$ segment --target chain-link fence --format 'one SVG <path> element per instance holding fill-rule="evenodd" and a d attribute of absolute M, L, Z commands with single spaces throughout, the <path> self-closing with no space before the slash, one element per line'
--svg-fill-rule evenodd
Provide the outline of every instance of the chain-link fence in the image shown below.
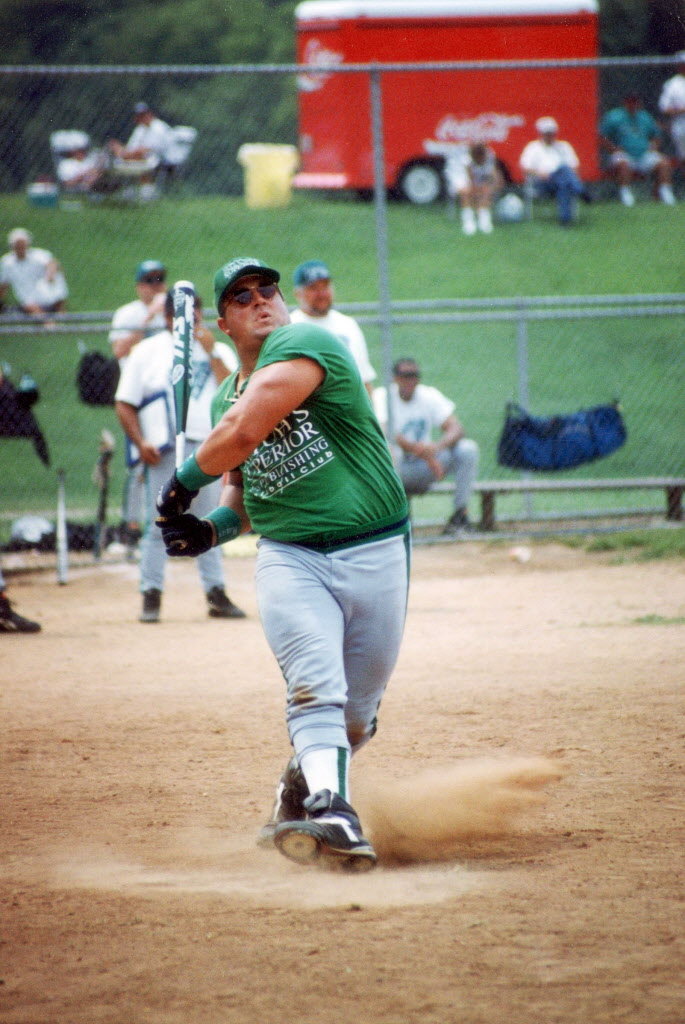
<path fill-rule="evenodd" d="M 426 379 L 457 397 L 459 414 L 482 449 L 481 474 L 492 478 L 506 474 L 496 463 L 496 444 L 506 400 L 518 399 L 538 412 L 564 411 L 618 397 L 623 404 L 631 441 L 606 464 L 593 464 L 592 475 L 682 475 L 683 411 L 679 384 L 685 369 L 682 288 L 631 297 L 629 286 L 619 295 L 535 299 L 535 272 L 528 276 L 524 300 L 515 284 L 508 297 L 471 299 L 464 269 L 449 279 L 442 241 L 445 209 L 438 199 L 439 222 L 416 207 L 412 224 L 396 208 L 385 159 L 390 130 L 383 120 L 390 93 L 406 72 L 379 65 L 343 70 L 311 64 L 307 67 L 0 68 L 0 183 L 3 230 L 27 223 L 36 242 L 60 256 L 69 282 L 68 314 L 53 316 L 50 329 L 7 311 L 0 317 L 0 360 L 10 383 L 19 389 L 26 370 L 38 381 L 39 401 L 24 407 L 45 440 L 50 466 L 38 457 L 35 433 L 0 440 L 0 460 L 11 484 L 0 493 L 0 540 L 7 541 L 15 517 L 31 513 L 54 519 L 55 468 L 65 468 L 70 518 L 91 521 L 99 496 L 92 478 L 102 428 L 121 436 L 111 406 L 86 405 L 74 385 L 83 348 L 109 354 L 108 332 L 114 308 L 135 297 L 131 270 L 140 259 L 157 256 L 170 266 L 170 276 L 209 281 L 210 271 L 232 253 L 256 251 L 279 263 L 287 275 L 301 259 L 321 255 L 334 265 L 341 308 L 360 318 L 379 377 L 387 379 L 393 356 L 419 353 Z M 297 79 L 303 72 L 353 75 L 364 82 L 367 110 L 349 109 L 349 125 L 371 165 L 371 187 L 285 192 L 289 213 L 270 209 L 268 199 L 246 217 L 237 211 L 250 173 L 239 151 L 258 142 L 304 150 L 297 123 Z M 89 150 L 108 151 L 108 139 L 126 140 L 134 125 L 134 105 L 143 101 L 172 127 L 194 129 L 180 161 L 156 186 L 150 202 L 142 198 L 145 170 L 99 190 L 57 187 L 59 160 L 73 151 L 55 149 L 54 132 L 82 132 Z M 530 73 L 526 90 L 534 96 L 553 72 L 592 68 L 596 92 L 589 105 L 599 116 L 629 90 L 639 92 L 655 117 L 663 83 L 676 70 L 671 58 L 627 58 L 623 60 L 517 62 Z M 594 150 L 589 178 L 596 197 L 618 208 L 612 187 L 605 181 L 595 125 L 585 125 Z M 459 145 L 455 125 L 501 132 L 502 120 L 482 119 L 477 109 L 462 117 L 457 98 L 442 119 Z M 497 74 L 512 68 L 485 63 L 474 65 L 413 65 L 412 75 Z M 407 255 L 416 245 L 437 270 L 442 297 L 451 278 L 455 289 L 438 303 Z M 112 464 L 109 519 L 116 524 L 124 475 L 123 460 L 118 453 Z M 634 230 L 653 233 L 654 251 L 672 243 L 658 234 L 662 225 L 645 213 Z M 682 199 L 683 181 L 665 121 L 662 146 L 673 162 L 676 195 Z M 537 113 L 555 114 L 562 125 L 575 100 L 571 92 Z M 535 134 L 529 117 L 515 127 L 521 141 Z M 511 165 L 511 192 L 521 192 L 519 168 Z M 641 184 L 644 212 L 653 206 L 649 184 Z M 575 496 L 575 509 L 598 501 L 593 495 Z M 558 498 L 536 499 L 544 511 Z M 407 119 L 419 115 L 407 100 Z M 435 144 L 424 153 L 435 164 Z M 501 232 L 500 251 L 512 236 Z M 554 248 L 542 260 L 554 262 Z"/>

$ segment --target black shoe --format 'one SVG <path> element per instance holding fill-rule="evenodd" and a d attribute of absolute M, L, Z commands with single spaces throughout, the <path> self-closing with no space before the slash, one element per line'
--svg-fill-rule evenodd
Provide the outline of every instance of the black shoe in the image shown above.
<path fill-rule="evenodd" d="M 208 604 L 208 613 L 210 617 L 227 618 L 243 618 L 247 615 L 231 601 L 221 587 L 216 586 L 209 590 L 206 595 Z"/>
<path fill-rule="evenodd" d="M 152 623 L 159 622 L 161 606 L 161 591 L 155 587 L 143 592 L 143 604 L 141 613 L 139 617 L 139 622 Z"/>
<path fill-rule="evenodd" d="M 371 844 L 363 836 L 360 823 L 355 811 L 342 797 L 327 790 L 322 790 L 303 801 L 308 818 L 303 821 L 289 821 L 277 825 L 274 835 L 274 845 L 283 855 L 300 864 L 311 864 L 317 862 L 326 867 L 336 868 L 351 872 L 367 871 L 374 867 L 377 859 Z"/>
<path fill-rule="evenodd" d="M 257 839 L 257 845 L 266 848 L 273 847 L 276 828 L 281 822 L 305 820 L 306 813 L 303 805 L 308 796 L 309 792 L 305 778 L 294 756 L 289 762 L 279 781 L 276 792 L 275 799 L 270 819 L 259 832 Z"/>
<path fill-rule="evenodd" d="M 591 192 L 585 187 L 580 194 L 580 197 L 583 202 L 587 204 L 591 204 L 594 202 L 594 198 Z"/>
<path fill-rule="evenodd" d="M 15 633 L 34 633 L 41 630 L 40 624 L 27 619 L 14 612 L 8 599 L 5 595 L 0 595 L 0 632 Z"/>
<path fill-rule="evenodd" d="M 457 536 L 473 528 L 464 509 L 457 509 L 444 526 L 442 533 L 443 536 Z"/>

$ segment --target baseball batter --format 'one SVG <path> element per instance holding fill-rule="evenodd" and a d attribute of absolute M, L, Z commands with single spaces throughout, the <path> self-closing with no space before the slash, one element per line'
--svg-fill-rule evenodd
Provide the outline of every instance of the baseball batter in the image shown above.
<path fill-rule="evenodd" d="M 367 870 L 377 858 L 349 801 L 349 760 L 375 733 L 378 708 L 398 654 L 406 615 L 410 540 L 407 500 L 353 358 L 340 341 L 318 326 L 291 323 L 279 286 L 280 272 L 253 258 L 236 258 L 218 269 L 214 282 L 219 328 L 232 339 L 240 361 L 239 369 L 223 383 L 213 401 L 214 430 L 162 488 L 158 501 L 159 521 L 169 555 L 195 556 L 250 529 L 260 534 L 256 566 L 257 599 L 265 634 L 285 678 L 287 697 L 286 719 L 294 753 L 278 786 L 272 818 L 259 835 L 261 844 L 272 843 L 286 856 L 303 864 L 318 860 L 350 870 Z M 225 473 L 221 505 L 202 519 L 186 512 L 197 490 Z"/>

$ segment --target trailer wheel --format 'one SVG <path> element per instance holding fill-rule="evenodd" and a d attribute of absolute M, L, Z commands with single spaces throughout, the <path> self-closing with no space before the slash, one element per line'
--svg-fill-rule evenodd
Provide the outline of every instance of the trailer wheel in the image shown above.
<path fill-rule="evenodd" d="M 441 173 L 437 167 L 429 163 L 418 162 L 411 165 L 404 170 L 399 181 L 398 189 L 402 198 L 416 205 L 425 205 L 433 202 L 440 198 L 443 188 L 443 181 Z"/>

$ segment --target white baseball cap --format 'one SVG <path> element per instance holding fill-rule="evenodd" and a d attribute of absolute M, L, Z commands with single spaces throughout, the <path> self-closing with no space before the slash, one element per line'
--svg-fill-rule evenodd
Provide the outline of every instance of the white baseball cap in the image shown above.
<path fill-rule="evenodd" d="M 19 241 L 24 241 L 30 245 L 32 238 L 31 234 L 24 228 L 19 227 L 11 230 L 7 237 L 10 247 L 14 246 L 15 243 Z"/>
<path fill-rule="evenodd" d="M 536 122 L 536 130 L 540 133 L 558 132 L 558 125 L 555 119 L 550 116 L 545 116 L 540 118 Z"/>

